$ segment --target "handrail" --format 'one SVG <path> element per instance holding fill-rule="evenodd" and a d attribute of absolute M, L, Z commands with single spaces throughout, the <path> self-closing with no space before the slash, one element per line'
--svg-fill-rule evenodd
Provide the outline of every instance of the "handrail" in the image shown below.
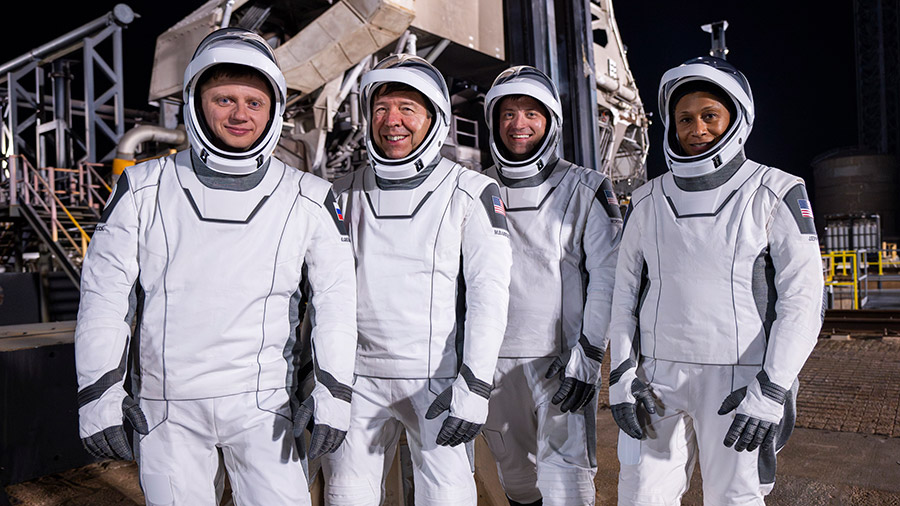
<path fill-rule="evenodd" d="M 101 183 L 105 188 L 108 192 L 112 192 L 112 189 L 95 169 L 96 166 L 102 165 L 103 164 L 89 163 L 84 163 L 82 164 L 88 168 L 88 173 L 94 178 L 101 182 Z"/>
<path fill-rule="evenodd" d="M 48 188 L 48 192 L 53 198 L 56 203 L 65 213 L 76 227 L 81 233 L 83 238 L 89 243 L 91 238 L 89 236 L 78 223 L 55 193 L 53 186 L 49 183 L 39 174 L 35 170 L 35 177 L 43 183 Z M 54 218 L 55 225 L 58 225 L 61 230 L 66 231 L 59 223 L 58 220 Z M 46 167 L 45 169 L 49 170 L 51 174 L 57 169 L 50 167 Z M 80 253 L 81 253 L 80 249 L 73 243 Z"/>
<path fill-rule="evenodd" d="M 832 261 L 829 264 L 829 271 L 825 278 L 825 286 L 846 286 L 852 288 L 853 309 L 860 309 L 859 283 L 867 277 L 866 273 L 868 264 L 865 260 L 866 250 L 839 250 L 822 253 L 822 257 L 830 257 Z M 848 262 L 852 271 L 851 280 L 845 280 L 835 281 L 836 269 L 836 265 L 839 258 L 840 260 L 842 276 L 848 277 Z"/>
<path fill-rule="evenodd" d="M 58 226 L 59 230 L 63 233 L 76 250 L 79 255 L 84 258 L 86 251 L 80 247 L 78 245 L 69 233 L 64 227 Z M 79 227 L 78 228 L 84 235 L 84 231 Z M 57 220 L 57 225 L 59 225 Z M 88 239 L 89 243 L 89 237 Z"/>
<path fill-rule="evenodd" d="M 55 230 L 61 231 L 78 254 L 83 258 L 85 254 L 87 245 L 90 241 L 90 236 L 56 194 L 54 183 L 48 181 L 35 169 L 23 154 L 4 157 L 11 162 L 10 181 L 11 204 L 15 204 L 17 196 L 20 192 L 27 205 L 32 205 L 32 201 L 50 214 L 50 220 L 53 233 L 53 241 L 58 240 Z M 63 211 L 70 221 L 79 231 L 81 235 L 81 245 L 72 237 L 56 216 L 57 207 Z M 42 169 L 48 171 L 50 180 L 54 180 L 55 172 L 76 172 L 78 170 L 49 167 Z M 21 173 L 17 170 L 17 158 L 23 161 Z M 52 198 L 49 202 L 41 196 L 49 194 Z"/>
<path fill-rule="evenodd" d="M 94 209 L 94 198 L 101 204 L 101 207 L 105 206 L 107 198 L 102 197 L 95 187 L 94 180 L 99 181 L 106 190 L 108 195 L 112 193 L 112 188 L 108 185 L 104 179 L 97 171 L 95 167 L 103 164 L 95 163 L 83 162 L 79 165 L 86 168 L 85 172 L 87 176 L 87 181 L 85 185 L 87 189 L 86 192 L 88 196 L 88 206 Z"/>
<path fill-rule="evenodd" d="M 900 259 L 896 260 L 891 259 L 897 257 L 897 250 L 885 249 L 879 249 L 877 259 L 878 275 L 884 275 L 884 266 L 900 266 Z M 890 259 L 884 259 L 885 256 L 889 257 Z"/>

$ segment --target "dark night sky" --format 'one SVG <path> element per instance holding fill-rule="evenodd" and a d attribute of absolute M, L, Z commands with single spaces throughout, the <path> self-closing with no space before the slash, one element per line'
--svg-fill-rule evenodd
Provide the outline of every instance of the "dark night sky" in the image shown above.
<path fill-rule="evenodd" d="M 727 19 L 726 43 L 729 50 L 728 60 L 747 76 L 754 94 L 756 118 L 747 146 L 747 157 L 807 178 L 808 186 L 812 187 L 810 161 L 827 150 L 857 145 L 856 99 L 852 2 L 810 3 L 791 0 L 759 0 L 752 2 L 674 2 L 625 0 L 614 3 L 615 13 L 631 67 L 646 109 L 659 119 L 656 102 L 659 80 L 664 72 L 688 59 L 708 53 L 710 46 L 710 35 L 700 29 L 701 24 Z M 664 170 L 662 148 L 662 121 L 652 124 L 650 135 L 651 150 L 647 170 L 654 176 Z"/>
<path fill-rule="evenodd" d="M 700 29 L 701 24 L 727 19 L 726 41 L 730 52 L 727 58 L 747 75 L 754 93 L 758 115 L 746 149 L 750 158 L 805 177 L 812 187 L 810 163 L 815 156 L 831 149 L 856 145 L 856 104 L 852 4 L 849 0 L 817 4 L 814 12 L 810 3 L 795 0 L 740 2 L 617 0 L 614 7 L 620 31 L 645 108 L 655 116 L 650 134 L 651 152 L 647 162 L 651 177 L 663 171 L 661 121 L 657 121 L 656 94 L 660 77 L 668 68 L 709 51 L 711 37 Z M 196 8 L 201 1 L 161 1 L 128 3 L 141 16 L 124 31 L 127 106 L 147 110 L 146 99 L 156 37 Z M 4 36 L 0 52 L 0 62 L 8 61 L 108 12 L 117 1 L 102 0 L 94 2 L 65 2 L 51 9 L 45 2 L 17 2 L 9 17 L 39 28 L 26 36 Z"/>

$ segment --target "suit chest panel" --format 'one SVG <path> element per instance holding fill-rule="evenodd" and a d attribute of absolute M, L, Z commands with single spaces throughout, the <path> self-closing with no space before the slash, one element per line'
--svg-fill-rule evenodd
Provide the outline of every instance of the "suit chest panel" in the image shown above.
<path fill-rule="evenodd" d="M 155 284 L 164 274 L 168 291 L 193 291 L 199 277 L 206 285 L 206 290 L 215 290 L 217 286 L 230 291 L 246 289 L 274 288 L 278 290 L 295 290 L 311 233 L 311 224 L 303 220 L 304 214 L 302 198 L 298 198 L 296 188 L 283 181 L 246 222 L 202 219 L 173 174 L 163 174 L 158 190 L 152 202 L 146 202 L 141 211 L 141 231 L 142 283 Z M 276 270 L 291 274 L 274 276 Z M 285 286 L 272 286 L 273 282 Z"/>

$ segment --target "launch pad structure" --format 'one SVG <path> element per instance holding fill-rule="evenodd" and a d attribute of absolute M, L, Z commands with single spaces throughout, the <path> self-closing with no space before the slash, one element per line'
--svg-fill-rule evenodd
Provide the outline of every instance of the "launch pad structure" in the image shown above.
<path fill-rule="evenodd" d="M 96 489 L 99 495 L 69 504 L 108 504 L 95 498 L 110 490 L 111 504 L 141 503 L 133 464 L 97 463 L 84 451 L 78 438 L 73 336 L 82 258 L 116 177 L 128 165 L 188 147 L 181 122 L 181 81 L 184 68 L 199 40 L 222 26 L 238 26 L 258 32 L 272 44 L 288 81 L 289 97 L 282 138 L 275 154 L 289 164 L 331 180 L 366 164 L 363 138 L 366 128 L 357 102 L 360 75 L 389 53 L 414 53 L 432 62 L 448 79 L 454 115 L 451 132 L 441 154 L 477 171 L 491 165 L 482 101 L 495 76 L 510 65 L 531 64 L 548 74 L 559 87 L 564 111 L 560 156 L 609 175 L 623 207 L 633 190 L 645 182 L 649 120 L 631 71 L 610 0 L 209 0 L 171 27 L 159 27 L 146 110 L 125 109 L 122 28 L 141 21 L 126 3 L 0 66 L 0 392 L 0 506 L 8 504 L 7 489 L 15 501 L 40 488 Z M 900 504 L 900 475 L 896 463 L 900 418 L 894 382 L 900 349 L 896 336 L 858 339 L 834 337 L 820 341 L 803 373 L 797 436 L 779 457 L 779 481 L 770 504 L 811 504 L 828 497 L 841 504 Z M 608 410 L 600 409 L 598 425 L 598 504 L 615 500 L 615 431 Z M 483 504 L 506 504 L 482 444 L 477 477 Z M 411 486 L 402 448 L 388 484 L 393 503 L 404 504 Z M 892 71 L 861 57 L 860 81 L 873 80 L 883 84 Z M 877 38 L 872 30 L 859 32 L 861 55 L 877 55 Z M 884 12 L 881 0 L 855 0 L 854 13 Z M 708 25 L 714 47 L 724 52 L 724 21 Z M 684 504 L 700 504 L 697 472 Z M 873 26 L 893 34 L 897 27 L 887 22 Z M 882 135 L 869 137 L 888 143 L 892 139 Z"/>
<path fill-rule="evenodd" d="M 564 113 L 560 156 L 609 175 L 624 206 L 632 190 L 644 182 L 649 121 L 633 79 L 610 0 L 457 0 L 209 0 L 172 26 L 159 28 L 146 111 L 124 108 L 125 90 L 123 28 L 142 21 L 126 3 L 0 66 L 0 331 L 0 388 L 5 392 L 0 413 L 0 488 L 91 463 L 78 438 L 73 346 L 67 330 L 77 313 L 81 262 L 117 176 L 126 166 L 187 147 L 181 116 L 183 71 L 199 41 L 219 27 L 237 26 L 258 32 L 273 46 L 287 81 L 289 94 L 282 137 L 275 154 L 289 164 L 331 180 L 366 164 L 363 135 L 367 131 L 357 104 L 360 75 L 390 53 L 414 53 L 428 60 L 444 74 L 450 88 L 453 116 L 451 132 L 441 154 L 477 171 L 491 165 L 482 101 L 495 76 L 510 65 L 531 64 L 550 75 L 560 90 Z"/>
<path fill-rule="evenodd" d="M 445 76 L 451 89 L 453 124 L 442 154 L 477 171 L 491 165 L 482 101 L 495 76 L 510 65 L 532 64 L 552 76 L 560 91 L 564 113 L 560 156 L 609 175 L 623 206 L 634 188 L 646 181 L 647 132 L 649 125 L 618 30 L 611 1 L 462 0 L 458 2 L 414 0 L 209 0 L 157 37 L 147 110 L 125 110 L 122 29 L 137 20 L 130 6 L 118 4 L 111 12 L 0 66 L 0 268 L 7 273 L 44 273 L 50 276 L 63 275 L 78 287 L 80 263 L 107 195 L 118 174 L 128 165 L 187 147 L 181 119 L 182 73 L 198 42 L 222 26 L 237 26 L 260 32 L 273 46 L 288 83 L 289 97 L 283 134 L 275 155 L 289 164 L 331 180 L 366 164 L 363 136 L 366 129 L 358 105 L 359 75 L 388 53 L 413 52 L 432 62 Z M 41 290 L 43 322 L 70 315 L 47 302 L 48 294 Z"/>

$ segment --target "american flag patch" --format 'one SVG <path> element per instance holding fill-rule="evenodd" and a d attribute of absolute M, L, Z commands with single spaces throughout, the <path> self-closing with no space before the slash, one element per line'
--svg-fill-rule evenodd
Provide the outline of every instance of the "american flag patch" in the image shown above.
<path fill-rule="evenodd" d="M 343 221 L 344 219 L 343 215 L 337 203 L 333 201 L 333 206 L 337 216 L 338 220 Z"/>
<path fill-rule="evenodd" d="M 618 200 L 616 196 L 613 191 L 607 190 L 603 190 L 607 201 L 610 205 L 614 206 L 618 206 L 619 204 Z"/>
<path fill-rule="evenodd" d="M 496 214 L 501 214 L 506 216 L 505 208 L 501 199 L 497 196 L 492 196 L 493 207 Z"/>
<path fill-rule="evenodd" d="M 813 219 L 813 215 L 809 201 L 805 199 L 798 199 L 798 204 L 800 209 L 800 213 L 802 217 Z"/>

